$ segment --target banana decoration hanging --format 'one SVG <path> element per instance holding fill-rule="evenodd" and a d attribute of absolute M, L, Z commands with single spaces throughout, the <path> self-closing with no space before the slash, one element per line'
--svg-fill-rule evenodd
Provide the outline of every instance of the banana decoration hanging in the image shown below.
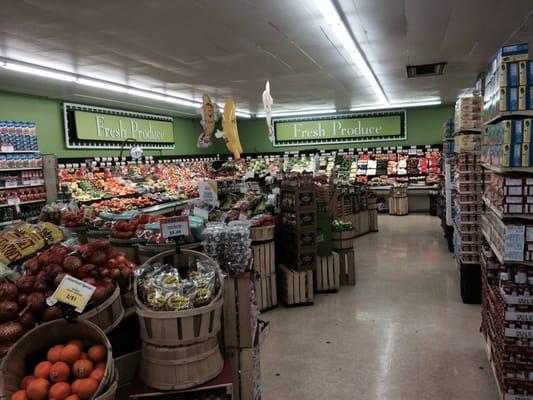
<path fill-rule="evenodd" d="M 268 129 L 268 135 L 269 139 L 273 144 L 274 138 L 274 132 L 272 124 L 272 111 L 273 99 L 270 93 L 270 85 L 268 80 L 266 83 L 265 89 L 263 92 L 262 96 L 266 121 Z"/>
<path fill-rule="evenodd" d="M 223 131 L 217 131 L 215 135 L 219 138 L 222 137 L 224 140 L 228 149 L 233 155 L 236 160 L 240 159 L 241 153 L 243 152 L 238 133 L 236 121 L 236 105 L 233 99 L 229 98 L 226 102 L 223 112 L 222 121 L 222 125 Z"/>
<path fill-rule="evenodd" d="M 218 108 L 216 104 L 211 101 L 210 97 L 206 93 L 203 96 L 203 104 L 200 110 L 201 111 L 202 119 L 200 122 L 202 126 L 203 130 L 198 139 L 197 144 L 197 148 L 205 148 L 211 146 L 211 137 L 215 129 L 215 124 L 218 119 Z"/>

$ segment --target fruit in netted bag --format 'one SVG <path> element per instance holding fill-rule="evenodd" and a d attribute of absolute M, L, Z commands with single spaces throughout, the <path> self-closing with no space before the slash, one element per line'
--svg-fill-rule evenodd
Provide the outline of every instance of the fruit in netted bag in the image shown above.
<path fill-rule="evenodd" d="M 65 258 L 63 262 L 63 267 L 65 271 L 70 272 L 76 271 L 78 269 L 83 265 L 81 258 L 77 256 L 72 255 L 65 257 Z"/>
<path fill-rule="evenodd" d="M 28 311 L 26 311 L 19 317 L 19 321 L 25 328 L 30 329 L 34 327 L 36 323 L 36 319 L 34 314 Z"/>
<path fill-rule="evenodd" d="M 44 322 L 50 321 L 61 318 L 63 316 L 63 312 L 60 306 L 56 304 L 56 305 L 48 307 L 45 307 L 41 314 L 41 320 Z"/>
<path fill-rule="evenodd" d="M 34 286 L 36 280 L 35 276 L 24 276 L 20 277 L 15 280 L 15 284 L 18 290 L 25 293 L 31 293 L 33 290 L 33 284 Z"/>
<path fill-rule="evenodd" d="M 31 312 L 36 313 L 38 313 L 45 309 L 46 303 L 46 298 L 44 294 L 39 292 L 36 292 L 32 293 L 27 296 L 26 303 L 29 308 L 27 309 Z"/>
<path fill-rule="evenodd" d="M 67 381 L 70 375 L 70 368 L 68 364 L 66 362 L 62 361 L 57 361 L 52 365 L 49 373 L 49 377 L 52 382 L 62 382 Z"/>
<path fill-rule="evenodd" d="M 14 342 L 20 338 L 24 334 L 26 330 L 23 325 L 19 322 L 15 321 L 9 321 L 0 325 L 0 342 Z"/>
<path fill-rule="evenodd" d="M 18 314 L 19 308 L 18 304 L 14 301 L 9 300 L 5 300 L 0 303 L 0 322 L 3 322 L 16 319 Z"/>
<path fill-rule="evenodd" d="M 17 298 L 18 294 L 18 289 L 16 285 L 11 282 L 7 281 L 3 281 L 5 282 L 0 283 L 0 301 L 9 300 L 13 300 Z"/>

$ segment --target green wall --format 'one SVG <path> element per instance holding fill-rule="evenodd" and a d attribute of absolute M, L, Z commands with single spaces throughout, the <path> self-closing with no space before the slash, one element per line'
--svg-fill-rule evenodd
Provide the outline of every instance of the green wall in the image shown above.
<path fill-rule="evenodd" d="M 265 119 L 238 120 L 238 125 L 240 140 L 245 153 L 285 151 L 303 149 L 332 149 L 356 147 L 404 146 L 433 144 L 442 143 L 442 124 L 448 119 L 453 117 L 453 106 L 438 106 L 434 107 L 409 109 L 407 113 L 407 140 L 401 141 L 355 144 L 312 146 L 295 146 L 275 147 L 268 141 Z M 45 154 L 55 154 L 61 157 L 76 157 L 117 156 L 120 150 L 88 150 L 66 149 L 64 139 L 62 101 L 45 98 L 4 92 L 0 92 L 0 119 L 27 121 L 34 121 L 37 125 L 38 138 L 40 151 Z M 213 145 L 206 149 L 198 149 L 195 144 L 201 130 L 199 119 L 183 118 L 174 117 L 174 133 L 176 141 L 176 150 L 156 150 L 146 151 L 146 155 L 229 154 L 222 139 L 213 138 Z"/>
<path fill-rule="evenodd" d="M 266 123 L 264 119 L 242 120 L 238 122 L 239 135 L 243 149 L 246 153 L 261 152 L 290 151 L 302 149 L 317 149 L 360 148 L 370 147 L 397 146 L 426 145 L 442 144 L 443 129 L 443 125 L 446 120 L 453 117 L 454 111 L 454 107 L 450 105 L 422 108 L 407 109 L 407 140 L 400 141 L 372 142 L 345 144 L 322 145 L 273 147 L 268 139 Z"/>
<path fill-rule="evenodd" d="M 42 154 L 55 154 L 61 157 L 83 157 L 106 156 L 118 156 L 120 150 L 101 150 L 67 149 L 65 145 L 63 121 L 62 101 L 45 98 L 10 93 L 0 92 L 0 119 L 8 120 L 31 121 L 36 123 L 38 136 L 39 148 Z M 175 150 L 150 150 L 145 152 L 146 155 L 169 155 L 214 154 L 226 152 L 226 147 L 222 140 L 213 138 L 214 144 L 208 149 L 197 149 L 196 142 L 201 130 L 199 119 L 184 118 L 174 117 L 174 133 L 176 144 Z"/>

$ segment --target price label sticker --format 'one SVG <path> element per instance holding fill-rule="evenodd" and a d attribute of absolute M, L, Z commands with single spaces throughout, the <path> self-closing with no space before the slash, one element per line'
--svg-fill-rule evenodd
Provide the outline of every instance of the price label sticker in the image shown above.
<path fill-rule="evenodd" d="M 30 185 L 34 186 L 41 185 L 43 184 L 43 180 L 39 178 L 31 178 L 30 183 Z"/>
<path fill-rule="evenodd" d="M 209 212 L 208 211 L 198 207 L 194 207 L 193 212 L 194 215 L 203 218 L 204 220 L 208 220 L 209 216 Z"/>
<path fill-rule="evenodd" d="M 7 204 L 10 205 L 18 205 L 20 204 L 20 200 L 19 197 L 15 196 L 12 196 L 7 198 Z"/>
<path fill-rule="evenodd" d="M 0 148 L 1 152 L 5 153 L 14 152 L 14 146 L 12 145 L 1 145 Z"/>
<path fill-rule="evenodd" d="M 97 287 L 90 285 L 83 281 L 66 274 L 55 291 L 51 296 L 52 300 L 58 301 L 70 305 L 74 307 L 76 312 L 81 313 L 83 312 L 94 292 Z"/>
<path fill-rule="evenodd" d="M 5 188 L 16 188 L 18 185 L 17 180 L 6 180 L 5 183 Z"/>
<path fill-rule="evenodd" d="M 165 218 L 160 220 L 160 229 L 161 233 L 164 238 L 170 238 L 180 236 L 189 236 L 191 233 L 189 223 L 189 218 L 186 216 L 178 216 L 174 217 Z"/>

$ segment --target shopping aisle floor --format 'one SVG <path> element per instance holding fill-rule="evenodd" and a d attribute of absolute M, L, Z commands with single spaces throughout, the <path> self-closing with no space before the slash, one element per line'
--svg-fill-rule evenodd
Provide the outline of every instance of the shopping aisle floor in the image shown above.
<path fill-rule="evenodd" d="M 296 400 L 352 399 L 363 400 L 498 400 L 497 390 L 484 350 L 482 336 L 479 332 L 480 320 L 480 305 L 464 305 L 460 300 L 459 278 L 452 256 L 447 250 L 438 218 L 421 215 L 398 216 L 379 216 L 379 232 L 366 235 L 356 240 L 357 264 L 357 286 L 343 286 L 338 294 L 316 295 L 314 307 L 280 308 L 264 313 L 263 318 L 272 322 L 271 332 L 261 350 L 263 400 L 291 399 Z"/>

